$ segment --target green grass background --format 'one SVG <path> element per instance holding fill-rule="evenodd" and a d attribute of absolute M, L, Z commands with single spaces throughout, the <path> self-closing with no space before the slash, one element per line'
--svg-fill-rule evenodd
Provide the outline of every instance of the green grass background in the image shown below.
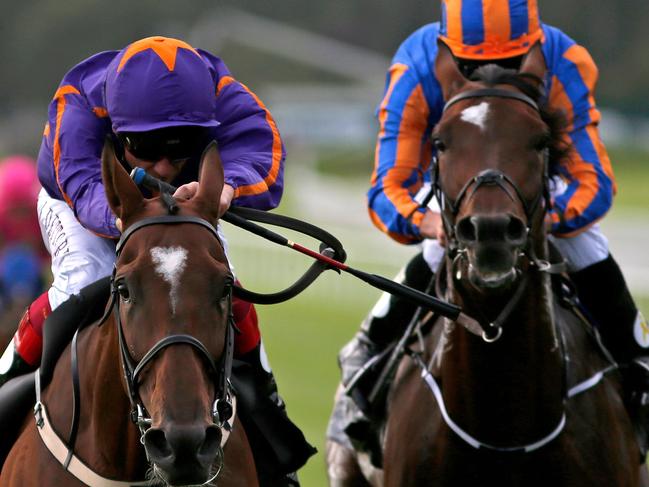
<path fill-rule="evenodd" d="M 330 271 L 303 294 L 286 303 L 272 306 L 258 306 L 263 337 L 270 360 L 275 372 L 281 394 L 285 398 L 290 416 L 303 430 L 307 439 L 320 450 L 299 473 L 303 487 L 322 487 L 327 486 L 324 459 L 325 430 L 332 405 L 333 394 L 339 379 L 336 356 L 341 346 L 353 336 L 364 316 L 378 297 L 380 293 L 348 275 L 339 276 Z M 649 226 L 649 156 L 642 151 L 611 151 L 619 189 L 614 211 L 608 218 L 632 216 L 644 218 Z M 343 172 L 342 168 L 355 166 L 344 162 L 345 157 L 353 158 L 366 156 L 355 152 L 318 161 L 320 167 L 325 169 L 330 161 L 336 161 L 333 172 Z M 400 267 L 404 262 L 386 252 L 385 262 L 381 269 L 363 269 L 387 275 Z M 244 283 L 253 289 L 265 279 L 256 279 L 257 273 L 248 271 L 242 277 Z M 358 199 L 364 199 L 369 168 L 365 175 L 354 174 L 350 176 L 359 178 Z M 278 212 L 290 215 L 298 214 L 295 200 L 289 195 L 290 207 L 282 206 Z M 232 252 L 235 264 L 253 257 L 234 248 Z M 636 296 L 642 310 L 649 311 L 649 296 Z M 353 266 L 362 266 L 355 264 L 362 256 L 350 254 L 348 262 Z M 279 249 L 300 262 L 302 267 L 307 264 L 289 250 Z M 345 296 L 336 293 L 336 287 L 344 285 Z M 380 240 L 386 238 L 377 230 L 373 238 Z M 280 284 L 274 286 L 263 283 L 265 289 L 277 289 Z"/>

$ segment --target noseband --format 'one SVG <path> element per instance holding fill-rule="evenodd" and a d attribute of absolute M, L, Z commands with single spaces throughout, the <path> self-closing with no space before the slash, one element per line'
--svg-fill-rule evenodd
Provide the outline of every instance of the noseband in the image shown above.
<path fill-rule="evenodd" d="M 210 377 L 216 386 L 215 399 L 212 409 L 213 423 L 222 428 L 228 429 L 233 410 L 230 392 L 230 379 L 234 345 L 232 303 L 232 294 L 231 287 L 228 296 L 228 324 L 226 328 L 225 347 L 219 366 L 205 346 L 197 339 L 191 335 L 181 334 L 170 335 L 160 340 L 152 346 L 138 363 L 130 355 L 124 335 L 120 311 L 120 298 L 115 283 L 116 265 L 111 280 L 111 301 L 100 324 L 104 322 L 112 310 L 115 314 L 117 325 L 122 366 L 131 404 L 131 419 L 139 428 L 142 435 L 151 427 L 152 421 L 139 395 L 139 374 L 161 351 L 173 345 L 191 345 L 208 364 Z M 127 229 L 122 235 L 116 246 L 116 257 L 118 257 L 129 238 L 137 231 L 147 226 L 165 224 L 192 224 L 199 225 L 208 230 L 222 246 L 217 230 L 208 222 L 198 217 L 188 216 L 167 215 L 147 218 L 139 221 Z"/>

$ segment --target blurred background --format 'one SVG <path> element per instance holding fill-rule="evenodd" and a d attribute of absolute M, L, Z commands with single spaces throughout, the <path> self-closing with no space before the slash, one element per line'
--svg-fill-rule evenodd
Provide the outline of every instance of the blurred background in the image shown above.
<path fill-rule="evenodd" d="M 287 146 L 286 194 L 278 211 L 322 226 L 340 238 L 348 250 L 349 265 L 391 277 L 417 249 L 398 245 L 372 227 L 365 211 L 365 196 L 372 167 L 377 124 L 373 115 L 381 96 L 389 60 L 402 40 L 419 26 L 438 19 L 438 0 L 284 0 L 276 3 L 265 0 L 194 0 L 187 2 L 152 0 L 98 2 L 86 0 L 8 0 L 0 30 L 0 158 L 17 153 L 36 157 L 49 102 L 66 70 L 97 51 L 119 49 L 136 39 L 157 34 L 180 38 L 222 57 L 235 76 L 257 93 L 273 113 Z M 597 101 L 603 113 L 602 133 L 612 158 L 618 182 L 618 194 L 613 211 L 603 222 L 612 249 L 645 313 L 649 312 L 649 256 L 644 247 L 649 239 L 649 58 L 645 53 L 646 21 L 649 17 L 649 3 L 644 0 L 539 0 L 542 20 L 560 28 L 589 49 L 600 69 Z M 300 473 L 305 487 L 325 486 L 324 433 L 338 377 L 336 352 L 353 334 L 379 293 L 351 277 L 330 272 L 302 295 L 288 303 L 259 309 L 262 330 L 271 362 L 290 413 L 320 451 Z M 286 285 L 311 263 L 304 257 L 227 226 L 235 267 L 245 285 L 259 291 L 272 291 Z M 317 243 L 293 234 L 295 241 L 315 247 Z"/>

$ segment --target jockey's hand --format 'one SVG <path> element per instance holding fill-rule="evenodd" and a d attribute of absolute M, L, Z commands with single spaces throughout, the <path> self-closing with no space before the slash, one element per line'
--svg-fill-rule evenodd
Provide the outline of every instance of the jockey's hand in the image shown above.
<path fill-rule="evenodd" d="M 177 189 L 173 195 L 174 198 L 181 199 L 186 199 L 184 200 L 191 199 L 197 192 L 199 187 L 199 183 L 195 181 L 189 183 L 181 185 Z"/>
<path fill-rule="evenodd" d="M 120 233 L 123 233 L 122 222 L 121 218 L 116 218 L 115 223 L 115 225 L 117 229 Z"/>
<path fill-rule="evenodd" d="M 220 199 L 219 214 L 219 218 L 228 210 L 231 204 L 232 200 L 234 196 L 234 188 L 228 184 L 224 184 Z"/>
<path fill-rule="evenodd" d="M 224 184 L 220 198 L 219 211 L 219 217 L 223 215 L 229 208 L 234 195 L 234 188 L 228 184 Z M 190 199 L 198 193 L 199 183 L 194 181 L 183 185 L 178 188 L 174 194 L 174 198 L 185 199 Z"/>
<path fill-rule="evenodd" d="M 440 213 L 427 209 L 421 224 L 420 227 L 420 233 L 422 237 L 427 238 L 437 239 L 442 246 L 446 246 L 446 237 L 443 226 L 442 218 Z"/>

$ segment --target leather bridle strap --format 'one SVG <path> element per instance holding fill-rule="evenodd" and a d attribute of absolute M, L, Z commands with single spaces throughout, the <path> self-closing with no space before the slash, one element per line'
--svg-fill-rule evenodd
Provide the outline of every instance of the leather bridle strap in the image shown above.
<path fill-rule="evenodd" d="M 135 383 L 139 375 L 139 374 L 148 363 L 154 359 L 157 354 L 165 348 L 175 344 L 186 344 L 190 345 L 201 352 L 202 356 L 208 363 L 212 372 L 216 373 L 217 368 L 210 354 L 202 343 L 191 335 L 169 335 L 157 342 L 136 365 L 132 372 L 133 374 L 132 378 Z"/>
<path fill-rule="evenodd" d="M 160 340 L 136 363 L 130 355 L 124 335 L 119 307 L 120 299 L 117 295 L 113 275 L 112 286 L 112 297 L 110 307 L 114 310 L 118 332 L 119 345 L 122 358 L 122 366 L 132 407 L 132 419 L 139 426 L 143 435 L 150 421 L 145 415 L 145 409 L 139 397 L 138 390 L 138 376 L 145 366 L 153 360 L 156 355 L 169 346 L 177 344 L 187 344 L 196 349 L 209 365 L 211 379 L 219 382 L 216 392 L 215 404 L 213 413 L 219 413 L 217 422 L 221 425 L 231 417 L 232 409 L 229 399 L 229 382 L 234 344 L 231 329 L 233 325 L 232 304 L 232 294 L 228 294 L 229 302 L 224 351 L 221 362 L 221 370 L 217 367 L 210 353 L 200 341 L 189 335 L 171 335 Z M 197 224 L 208 230 L 222 246 L 222 243 L 214 226 L 202 218 L 190 216 L 167 215 L 146 218 L 137 222 L 128 228 L 122 235 L 116 247 L 116 255 L 119 256 L 129 238 L 138 230 L 148 226 L 162 224 Z"/>
<path fill-rule="evenodd" d="M 456 217 L 459 212 L 461 203 L 465 198 L 469 201 L 479 188 L 483 186 L 496 186 L 503 190 L 513 202 L 517 201 L 521 203 L 527 219 L 530 222 L 541 200 L 545 195 L 545 190 L 539 192 L 530 206 L 526 200 L 520 189 L 512 179 L 506 174 L 501 171 L 494 169 L 485 169 L 475 176 L 469 179 L 461 189 L 458 195 L 454 201 L 449 198 L 442 192 L 445 204 L 449 206 L 453 216 Z M 514 194 L 507 188 L 510 187 L 514 190 Z M 549 162 L 543 161 L 545 165 Z"/>
<path fill-rule="evenodd" d="M 111 299 L 104 315 L 100 321 L 99 326 L 106 320 L 111 311 L 115 311 L 122 364 L 132 408 L 131 418 L 139 427 L 143 435 L 150 420 L 144 417 L 144 408 L 141 404 L 137 390 L 137 378 L 142 369 L 154 359 L 156 355 L 169 346 L 177 344 L 186 344 L 198 350 L 209 366 L 211 379 L 215 381 L 216 394 L 212 413 L 216 424 L 223 430 L 221 447 L 225 443 L 232 428 L 236 404 L 231 402 L 229 382 L 232 366 L 234 343 L 233 332 L 232 293 L 227 294 L 229 299 L 224 352 L 220 377 L 219 370 L 210 353 L 200 341 L 189 335 L 170 335 L 158 341 L 144 356 L 139 362 L 135 363 L 130 355 L 124 338 L 119 306 L 120 301 L 114 284 L 115 274 L 111 280 Z M 116 481 L 99 476 L 81 461 L 74 453 L 81 407 L 77 349 L 78 329 L 71 343 L 71 362 L 73 393 L 73 404 L 72 421 L 68 445 L 60 439 L 51 426 L 45 406 L 41 401 L 40 370 L 36 372 L 36 403 L 34 410 L 38 432 L 47 448 L 67 471 L 86 484 L 95 487 L 120 487 L 150 485 L 150 481 L 138 482 L 128 482 Z M 120 239 L 116 247 L 116 255 L 119 256 L 126 242 L 135 231 L 147 226 L 159 224 L 197 224 L 209 230 L 222 247 L 222 243 L 214 226 L 201 218 L 190 216 L 158 216 L 141 220 L 127 229 Z"/>
<path fill-rule="evenodd" d="M 445 105 L 443 109 L 443 112 L 459 101 L 474 98 L 492 97 L 512 99 L 525 103 L 537 111 L 540 111 L 537 103 L 533 99 L 526 95 L 518 92 L 496 88 L 484 88 L 482 89 L 470 90 L 458 94 L 451 98 Z"/>
<path fill-rule="evenodd" d="M 143 219 L 128 227 L 124 233 L 121 236 L 116 246 L 116 256 L 119 256 L 125 244 L 133 233 L 142 228 L 148 226 L 162 224 L 180 224 L 189 223 L 199 225 L 210 231 L 220 244 L 222 245 L 220 238 L 214 226 L 202 218 L 190 216 L 163 215 L 165 216 L 157 216 Z"/>
<path fill-rule="evenodd" d="M 514 202 L 520 203 L 527 219 L 528 242 L 527 246 L 532 255 L 529 262 L 538 270 L 544 272 L 557 272 L 559 267 L 540 260 L 534 254 L 533 248 L 529 243 L 530 225 L 542 199 L 549 201 L 548 182 L 549 151 L 545 148 L 544 161 L 543 186 L 532 202 L 528 203 L 519 187 L 508 175 L 497 169 L 485 169 L 465 182 L 454 201 L 448 197 L 441 186 L 437 156 L 433 157 L 432 172 L 432 192 L 438 201 L 444 226 L 447 234 L 454 265 L 465 253 L 465 249 L 461 248 L 455 235 L 455 222 L 463 200 L 468 200 L 483 186 L 497 186 Z M 502 333 L 502 325 L 520 301 L 527 283 L 527 276 L 518 285 L 516 290 L 496 319 L 486 325 L 479 320 L 472 320 L 467 323 L 460 323 L 470 332 L 481 337 L 487 342 L 493 342 L 499 339 Z M 497 88 L 482 88 L 463 92 L 451 98 L 445 105 L 443 111 L 462 100 L 489 97 L 509 99 L 524 103 L 540 113 L 540 109 L 537 103 L 527 95 L 518 92 Z"/>

